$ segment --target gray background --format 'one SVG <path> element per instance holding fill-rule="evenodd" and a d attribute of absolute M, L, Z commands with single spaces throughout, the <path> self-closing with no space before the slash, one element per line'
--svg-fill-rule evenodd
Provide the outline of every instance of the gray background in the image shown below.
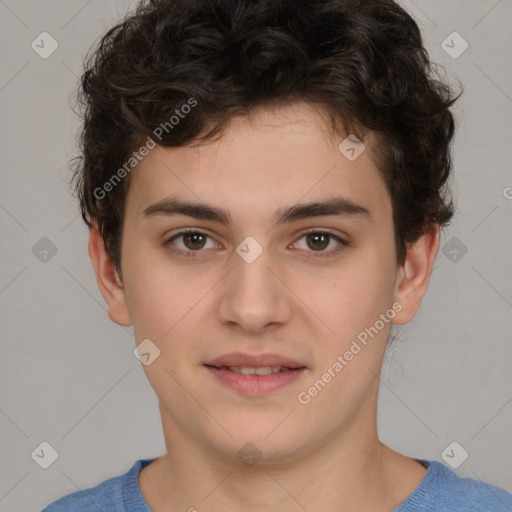
<path fill-rule="evenodd" d="M 36 511 L 62 495 L 91 486 L 128 470 L 136 459 L 162 455 L 164 448 L 157 401 L 133 352 L 132 331 L 110 322 L 87 255 L 87 231 L 68 188 L 67 161 L 75 155 L 78 122 L 67 103 L 88 47 L 134 2 L 87 0 L 0 0 L 1 72 L 0 76 L 1 156 L 0 221 L 1 232 L 0 301 L 1 328 L 0 365 L 0 511 Z M 452 80 L 461 79 L 466 90 L 456 109 L 458 128 L 454 150 L 456 217 L 441 239 L 445 252 L 440 251 L 429 290 L 415 321 L 397 331 L 401 335 L 390 348 L 383 372 L 379 410 L 381 440 L 411 456 L 442 460 L 443 449 L 456 440 L 470 455 L 456 471 L 461 475 L 481 479 L 512 491 L 512 267 L 512 202 L 503 191 L 512 186 L 512 25 L 512 0 L 467 0 L 449 1 L 403 0 L 402 5 L 418 20 L 432 59 L 445 67 Z M 30 46 L 42 31 L 50 32 L 60 46 L 48 59 L 42 59 Z M 43 440 L 51 444 L 60 455 L 48 469 L 42 469 L 30 456 Z M 469 43 L 469 48 L 456 59 L 448 55 L 440 44 L 455 30 Z M 46 236 L 58 249 L 44 258 L 37 243 Z"/>

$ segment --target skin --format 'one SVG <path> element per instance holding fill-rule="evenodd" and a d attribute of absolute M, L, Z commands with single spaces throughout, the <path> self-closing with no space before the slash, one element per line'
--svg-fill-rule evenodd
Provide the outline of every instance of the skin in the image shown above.
<path fill-rule="evenodd" d="M 137 344 L 148 338 L 160 349 L 160 356 L 144 370 L 159 400 L 167 453 L 139 472 L 139 488 L 151 508 L 156 512 L 237 510 L 322 511 L 338 510 L 341 502 L 345 511 L 390 512 L 412 493 L 427 471 L 421 464 L 383 445 L 377 437 L 376 412 L 380 371 L 392 323 L 405 324 L 413 318 L 426 291 L 440 239 L 437 225 L 410 246 L 404 266 L 397 266 L 390 197 L 372 158 L 373 137 L 365 140 L 366 150 L 352 163 L 337 148 L 346 135 L 333 137 L 319 111 L 302 102 L 290 106 L 264 110 L 232 120 L 219 140 L 200 145 L 153 149 L 134 170 L 126 204 L 122 249 L 122 280 L 118 277 L 96 226 L 90 229 L 89 254 L 112 322 L 133 327 Z M 209 360 L 233 351 L 255 354 L 273 352 L 300 362 L 309 368 L 297 381 L 265 397 L 249 397 L 221 385 L 203 365 Z M 396 302 L 402 309 L 306 406 L 298 402 L 297 394 L 308 389 L 349 347 L 359 333 L 376 322 Z M 275 225 L 276 211 L 293 205 L 328 199 L 338 194 L 367 209 L 371 216 L 321 216 Z M 228 210 L 232 225 L 185 216 L 143 215 L 148 206 L 169 197 L 198 202 Z M 237 254 L 236 247 L 250 235 L 264 250 L 250 265 Z M 187 227 L 209 235 L 202 250 L 191 251 L 197 243 L 184 236 L 165 246 L 167 240 Z M 262 453 L 260 461 L 248 468 L 236 455 L 248 441 Z M 327 246 L 303 235 L 309 229 L 328 230 L 349 244 L 341 247 L 333 237 Z M 172 252 L 171 247 L 195 253 L 192 257 Z"/>

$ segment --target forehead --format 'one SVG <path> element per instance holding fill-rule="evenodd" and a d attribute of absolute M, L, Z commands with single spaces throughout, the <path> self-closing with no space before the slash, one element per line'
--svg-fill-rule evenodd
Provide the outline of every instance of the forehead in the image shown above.
<path fill-rule="evenodd" d="M 259 214 L 267 218 L 287 205 L 324 199 L 335 194 L 383 214 L 391 207 L 383 179 L 372 158 L 374 141 L 370 133 L 363 146 L 355 144 L 350 134 L 338 135 L 331 130 L 325 115 L 306 103 L 292 106 L 258 111 L 248 116 L 235 118 L 228 123 L 220 138 L 204 143 L 195 143 L 175 148 L 157 146 L 132 170 L 132 180 L 127 199 L 127 213 L 132 211 L 140 215 L 150 205 L 171 196 L 215 205 L 234 210 L 235 215 L 253 218 Z"/>

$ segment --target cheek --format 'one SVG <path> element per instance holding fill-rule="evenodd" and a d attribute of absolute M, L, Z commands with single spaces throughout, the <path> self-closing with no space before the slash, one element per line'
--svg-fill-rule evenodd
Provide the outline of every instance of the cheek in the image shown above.
<path fill-rule="evenodd" d="M 394 267 L 387 260 L 378 256 L 378 250 L 369 251 L 366 257 L 358 255 L 358 260 L 331 275 L 322 288 L 317 286 L 317 290 L 312 296 L 312 302 L 311 309 L 318 311 L 319 315 L 336 335 L 333 339 L 333 343 L 342 344 L 348 340 L 352 340 L 359 333 L 376 322 L 381 314 L 390 308 L 393 302 L 394 280 Z"/>
<path fill-rule="evenodd" d="M 215 316 L 215 284 L 220 280 L 215 272 L 186 271 L 166 266 L 153 265 L 146 270 L 141 270 L 131 275 L 127 275 L 127 284 L 126 289 L 127 303 L 133 323 L 134 336 L 137 344 L 145 339 L 149 339 L 156 344 L 160 351 L 160 361 L 173 370 L 177 370 L 189 361 L 198 359 L 203 337 L 208 330 L 205 326 L 212 326 Z"/>
<path fill-rule="evenodd" d="M 194 304 L 204 293 L 204 288 L 200 286 L 195 286 L 193 282 L 161 275 L 155 272 L 146 277 L 142 274 L 138 275 L 136 281 L 132 281 L 128 289 L 127 300 L 137 340 L 141 337 L 152 337 L 163 342 L 172 335 L 172 333 L 182 321 L 188 317 L 192 310 Z"/>

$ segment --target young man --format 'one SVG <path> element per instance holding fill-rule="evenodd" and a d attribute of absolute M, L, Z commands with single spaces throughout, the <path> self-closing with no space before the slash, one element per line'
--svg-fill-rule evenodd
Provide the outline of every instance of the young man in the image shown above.
<path fill-rule="evenodd" d="M 460 477 L 439 462 L 409 458 L 382 444 L 377 435 L 376 414 L 380 372 L 392 324 L 407 324 L 416 314 L 428 285 L 439 242 L 439 229 L 448 223 L 454 211 L 445 189 L 451 171 L 450 146 L 455 123 L 449 109 L 455 100 L 449 88 L 433 76 L 416 22 L 392 0 L 315 0 L 156 0 L 146 3 L 106 34 L 90 60 L 82 81 L 84 116 L 81 159 L 77 161 L 75 178 L 83 216 L 90 228 L 89 253 L 112 322 L 133 327 L 145 373 L 159 400 L 167 453 L 159 458 L 137 461 L 128 473 L 55 501 L 44 512 L 73 511 L 293 511 L 400 512 L 511 511 L 512 494 L 496 487 Z"/>

